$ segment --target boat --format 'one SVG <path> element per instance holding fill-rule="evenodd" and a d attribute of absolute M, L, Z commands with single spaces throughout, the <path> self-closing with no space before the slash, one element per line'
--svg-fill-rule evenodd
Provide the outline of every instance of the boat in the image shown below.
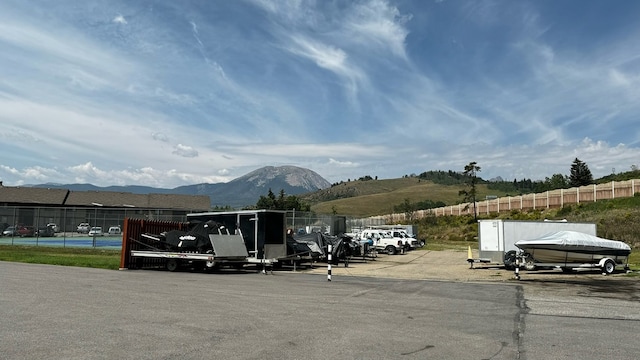
<path fill-rule="evenodd" d="M 618 265 L 628 269 L 628 258 L 631 252 L 631 246 L 621 241 L 611 240 L 575 231 L 559 231 L 541 236 L 533 239 L 519 240 L 515 244 L 524 254 L 523 258 L 531 260 L 537 265 L 542 264 L 561 267 L 563 270 L 581 267 L 601 267 L 605 273 L 612 273 Z"/>

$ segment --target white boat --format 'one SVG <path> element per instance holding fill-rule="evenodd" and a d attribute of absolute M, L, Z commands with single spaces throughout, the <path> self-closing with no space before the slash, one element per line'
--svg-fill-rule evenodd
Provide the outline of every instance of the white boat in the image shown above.
<path fill-rule="evenodd" d="M 536 238 L 517 241 L 514 245 L 525 253 L 525 257 L 533 260 L 537 266 L 558 266 L 564 269 L 583 267 L 601 267 L 605 273 L 612 273 L 618 265 L 628 268 L 628 259 L 631 249 L 629 245 L 621 241 L 610 240 L 579 232 L 571 231 L 559 231 Z"/>

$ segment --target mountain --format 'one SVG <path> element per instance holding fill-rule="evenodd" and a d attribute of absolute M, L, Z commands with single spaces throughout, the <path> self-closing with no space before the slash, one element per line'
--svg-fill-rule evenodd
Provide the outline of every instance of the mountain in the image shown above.
<path fill-rule="evenodd" d="M 211 196 L 213 206 L 230 206 L 236 208 L 248 205 L 255 205 L 261 195 L 266 195 L 270 188 L 276 195 L 282 190 L 288 195 L 297 195 L 331 187 L 330 183 L 312 170 L 293 166 L 283 166 L 277 167 L 267 166 L 248 173 L 227 183 L 203 184 L 184 186 L 174 189 L 178 194 L 205 195 Z"/>
<path fill-rule="evenodd" d="M 313 170 L 292 166 L 267 166 L 225 183 L 201 184 L 182 186 L 172 189 L 158 188 L 143 186 L 116 186 L 100 187 L 89 184 L 47 184 L 33 185 L 33 187 L 56 188 L 68 189 L 74 191 L 102 191 L 125 192 L 140 194 L 158 193 L 163 194 L 201 195 L 210 196 L 212 206 L 230 206 L 234 208 L 239 208 L 249 205 L 255 205 L 261 195 L 266 195 L 270 188 L 276 196 L 282 189 L 288 195 L 297 195 L 328 188 L 332 185 Z"/>

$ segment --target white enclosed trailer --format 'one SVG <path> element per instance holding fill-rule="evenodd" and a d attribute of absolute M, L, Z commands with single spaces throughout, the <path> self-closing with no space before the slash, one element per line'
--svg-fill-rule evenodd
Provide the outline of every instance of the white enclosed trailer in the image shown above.
<path fill-rule="evenodd" d="M 479 259 L 467 259 L 473 266 L 473 262 L 487 263 L 511 266 L 509 259 L 505 265 L 505 254 L 513 255 L 513 260 L 518 250 L 514 243 L 520 240 L 530 239 L 558 231 L 576 231 L 591 235 L 596 236 L 596 223 L 584 223 L 561 221 L 527 221 L 511 220 L 494 219 L 490 220 L 478 220 Z"/>

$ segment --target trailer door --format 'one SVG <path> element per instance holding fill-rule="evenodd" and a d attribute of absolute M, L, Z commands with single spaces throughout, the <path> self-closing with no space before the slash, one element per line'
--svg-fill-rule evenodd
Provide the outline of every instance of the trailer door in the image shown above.
<path fill-rule="evenodd" d="M 503 251 L 504 249 L 503 241 L 502 237 L 502 221 L 496 220 L 480 220 L 479 223 L 479 245 L 481 251 Z"/>

